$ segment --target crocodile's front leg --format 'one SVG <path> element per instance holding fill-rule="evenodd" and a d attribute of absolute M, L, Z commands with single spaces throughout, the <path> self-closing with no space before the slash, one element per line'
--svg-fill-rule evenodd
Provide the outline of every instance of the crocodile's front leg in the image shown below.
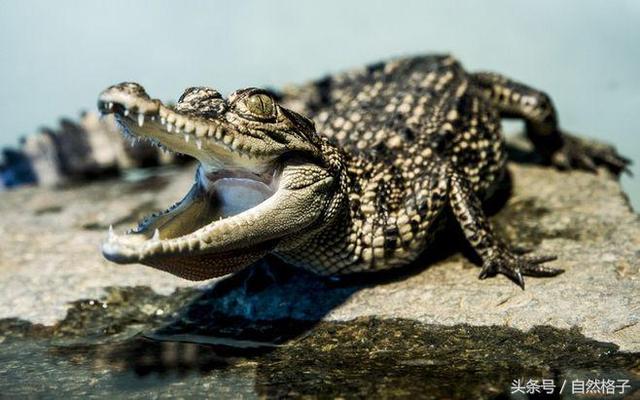
<path fill-rule="evenodd" d="M 523 275 L 538 276 L 538 277 L 553 276 L 560 274 L 564 270 L 547 267 L 543 263 L 554 260 L 555 256 L 530 257 L 517 254 L 512 250 L 495 235 L 488 219 L 483 212 L 480 201 L 475 193 L 471 189 L 469 182 L 452 168 L 449 168 L 448 176 L 449 182 L 448 188 L 450 205 L 454 215 L 461 227 L 465 236 L 482 260 L 482 270 L 479 277 L 483 279 L 500 273 L 506 276 L 524 289 L 524 282 Z"/>

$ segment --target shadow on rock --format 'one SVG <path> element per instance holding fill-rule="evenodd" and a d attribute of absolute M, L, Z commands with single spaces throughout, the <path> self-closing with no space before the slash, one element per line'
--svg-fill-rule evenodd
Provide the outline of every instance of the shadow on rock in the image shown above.
<path fill-rule="evenodd" d="M 81 363 L 91 362 L 96 369 L 110 368 L 114 372 L 132 371 L 141 378 L 152 374 L 181 376 L 190 372 L 201 373 L 232 367 L 238 358 L 246 360 L 262 359 L 269 353 L 283 349 L 292 343 L 314 334 L 315 328 L 331 311 L 343 303 L 356 292 L 366 287 L 405 278 L 424 269 L 418 265 L 430 265 L 436 260 L 447 256 L 450 252 L 440 252 L 420 260 L 416 266 L 398 271 L 348 276 L 343 279 L 327 279 L 289 266 L 275 259 L 269 259 L 219 281 L 211 287 L 201 290 L 182 290 L 170 296 L 160 296 L 145 288 L 109 288 L 107 297 L 101 300 L 87 300 L 76 302 L 70 310 L 66 318 L 54 327 L 52 335 L 57 339 L 50 353 Z M 161 314 L 147 308 L 152 304 L 160 310 Z"/>

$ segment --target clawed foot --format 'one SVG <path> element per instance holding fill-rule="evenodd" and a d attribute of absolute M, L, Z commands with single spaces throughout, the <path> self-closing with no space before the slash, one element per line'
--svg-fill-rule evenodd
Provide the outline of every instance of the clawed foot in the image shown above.
<path fill-rule="evenodd" d="M 603 166 L 613 173 L 617 176 L 624 172 L 631 173 L 628 167 L 632 161 L 620 155 L 613 146 L 588 142 L 568 134 L 563 134 L 564 143 L 562 148 L 550 157 L 552 164 L 561 169 L 581 169 L 590 171 L 596 173 L 598 166 Z"/>
<path fill-rule="evenodd" d="M 548 267 L 541 264 L 555 260 L 557 256 L 527 256 L 505 249 L 499 249 L 484 261 L 479 277 L 481 279 L 486 279 L 487 277 L 494 276 L 499 273 L 504 275 L 517 284 L 524 290 L 525 287 L 523 275 L 539 277 L 549 277 L 561 274 L 565 270 Z"/>

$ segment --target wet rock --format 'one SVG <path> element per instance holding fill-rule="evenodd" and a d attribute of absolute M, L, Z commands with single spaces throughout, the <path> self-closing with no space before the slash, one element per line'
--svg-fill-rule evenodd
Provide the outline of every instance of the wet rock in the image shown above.
<path fill-rule="evenodd" d="M 214 314 L 199 317 L 200 322 L 217 322 L 218 330 L 205 336 L 192 333 L 160 339 L 149 334 L 160 324 L 161 318 L 139 302 L 153 299 L 163 307 L 194 301 L 184 289 L 178 297 L 155 295 L 141 288 L 133 289 L 112 289 L 102 302 L 83 301 L 75 303 L 68 317 L 52 327 L 37 326 L 20 320 L 0 320 L 0 330 L 5 333 L 0 372 L 11 385 L 0 383 L 0 390 L 11 396 L 30 396 L 55 389 L 58 395 L 89 395 L 99 398 L 126 394 L 126 398 L 173 397 L 259 398 L 337 398 L 402 398 L 406 397 L 468 399 L 508 398 L 516 381 L 523 385 L 530 380 L 552 382 L 546 386 L 557 395 L 562 385 L 606 379 L 614 382 L 616 395 L 629 394 L 640 387 L 638 353 L 620 353 L 614 345 L 586 339 L 577 329 L 565 330 L 541 325 L 526 332 L 501 326 L 435 325 L 400 319 L 359 318 L 346 322 L 324 321 L 309 326 L 298 320 L 244 321 L 258 330 L 251 334 L 255 338 L 270 336 L 268 330 L 278 331 L 288 339 L 284 343 L 262 342 L 238 339 L 236 333 L 223 326 L 239 327 L 238 321 Z M 292 338 L 290 327 L 299 333 L 304 325 L 306 333 Z M 174 321 L 158 331 L 170 329 L 180 317 L 173 316 Z M 147 334 L 137 333 L 142 328 Z"/>

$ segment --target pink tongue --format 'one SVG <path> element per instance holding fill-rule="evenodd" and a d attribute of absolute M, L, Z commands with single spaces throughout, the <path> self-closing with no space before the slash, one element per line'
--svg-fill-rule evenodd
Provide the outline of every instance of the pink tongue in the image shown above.
<path fill-rule="evenodd" d="M 224 218 L 238 214 L 259 204 L 271 196 L 273 192 L 268 186 L 263 183 L 249 179 L 237 178 L 223 178 L 216 181 L 213 185 L 213 191 L 217 199 L 218 215 Z"/>

